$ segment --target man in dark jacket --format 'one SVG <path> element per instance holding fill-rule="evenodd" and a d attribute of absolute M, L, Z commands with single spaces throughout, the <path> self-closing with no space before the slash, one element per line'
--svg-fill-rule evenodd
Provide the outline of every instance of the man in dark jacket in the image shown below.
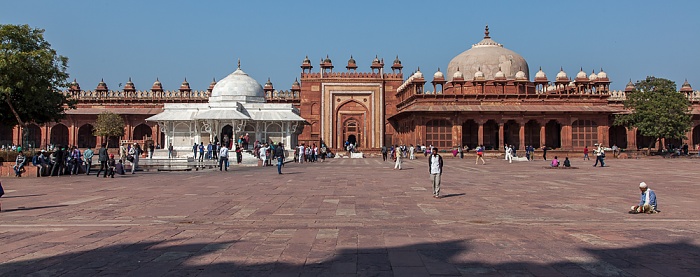
<path fill-rule="evenodd" d="M 106 178 L 110 169 L 107 166 L 108 156 L 108 152 L 106 146 L 107 145 L 103 143 L 100 148 L 98 152 L 98 160 L 100 163 L 100 168 L 97 174 L 98 178 L 100 174 L 104 168 L 105 172 L 103 175 L 103 178 Z"/>
<path fill-rule="evenodd" d="M 61 170 L 62 169 L 65 162 L 64 149 L 63 151 L 60 147 L 56 147 L 56 149 L 53 154 L 55 159 L 52 167 L 49 176 L 58 176 L 62 175 Z"/>
<path fill-rule="evenodd" d="M 278 162 L 277 166 L 278 170 L 278 174 L 282 174 L 281 169 L 284 162 L 285 155 L 284 150 L 283 143 L 281 142 L 279 142 L 277 147 L 275 147 L 273 156 L 277 158 L 277 162 Z"/>
<path fill-rule="evenodd" d="M 432 148 L 431 155 L 428 159 L 429 167 L 429 171 L 433 187 L 434 198 L 440 198 L 440 189 L 441 177 L 443 165 L 443 161 L 442 157 L 438 153 L 438 148 Z"/>

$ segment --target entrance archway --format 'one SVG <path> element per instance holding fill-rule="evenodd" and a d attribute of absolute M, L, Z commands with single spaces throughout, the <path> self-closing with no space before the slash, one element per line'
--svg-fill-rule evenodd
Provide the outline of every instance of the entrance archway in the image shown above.
<path fill-rule="evenodd" d="M 525 125 L 525 144 L 528 146 L 538 147 L 540 143 L 540 133 L 541 127 L 539 123 L 535 120 L 529 120 Z"/>
<path fill-rule="evenodd" d="M 609 130 L 609 135 L 610 145 L 616 145 L 620 148 L 624 149 L 628 147 L 627 138 L 627 131 L 625 127 L 623 126 L 612 126 Z"/>
<path fill-rule="evenodd" d="M 361 134 L 360 125 L 358 121 L 354 117 L 346 120 L 343 124 L 343 138 L 345 138 L 349 143 L 354 145 L 355 147 L 359 147 L 360 138 Z"/>
<path fill-rule="evenodd" d="M 549 148 L 561 148 L 561 125 L 558 121 L 554 120 L 550 120 L 545 126 L 545 145 Z"/>
<path fill-rule="evenodd" d="M 133 140 L 146 140 L 151 139 L 152 135 L 152 128 L 145 124 L 140 124 L 134 128 L 132 139 Z"/>
<path fill-rule="evenodd" d="M 479 125 L 473 120 L 466 120 L 462 125 L 462 146 L 467 145 L 471 149 L 475 149 L 478 145 L 478 131 Z"/>
<path fill-rule="evenodd" d="M 236 139 L 233 135 L 233 127 L 230 125 L 226 125 L 222 128 L 221 135 L 222 141 L 222 145 L 224 145 L 228 148 L 231 149 L 233 143 Z"/>
<path fill-rule="evenodd" d="M 68 129 L 65 125 L 61 124 L 57 124 L 51 128 L 50 143 L 56 145 L 64 146 L 68 146 L 68 142 L 69 138 Z"/>
<path fill-rule="evenodd" d="M 78 131 L 78 147 L 81 148 L 85 148 L 90 147 L 95 148 L 96 146 L 96 136 L 93 135 L 94 127 L 90 124 L 86 124 L 82 126 L 81 126 Z"/>
<path fill-rule="evenodd" d="M 516 149 L 520 149 L 519 140 L 520 142 L 519 135 L 520 129 L 520 125 L 514 120 L 508 120 L 504 125 L 504 144 L 513 145 Z"/>
<path fill-rule="evenodd" d="M 483 141 L 484 147 L 488 150 L 499 150 L 499 127 L 495 120 L 488 120 L 483 127 Z"/>

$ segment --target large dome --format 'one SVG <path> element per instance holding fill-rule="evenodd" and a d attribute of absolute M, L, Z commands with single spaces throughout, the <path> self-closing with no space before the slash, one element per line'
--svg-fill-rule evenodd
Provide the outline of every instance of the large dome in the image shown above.
<path fill-rule="evenodd" d="M 225 101 L 234 101 L 255 102 L 264 101 L 264 92 L 262 86 L 254 79 L 240 69 L 240 62 L 237 70 L 217 82 L 212 91 L 210 98 L 210 102 Z"/>
<path fill-rule="evenodd" d="M 488 26 L 486 26 L 484 39 L 478 43 L 473 45 L 471 49 L 463 52 L 452 59 L 449 64 L 447 76 L 451 78 L 458 69 L 464 74 L 465 78 L 471 79 L 478 70 L 482 71 L 486 80 L 493 80 L 496 74 L 499 70 L 503 72 L 506 78 L 510 80 L 515 78 L 516 73 L 521 70 L 525 73 L 527 79 L 529 80 L 529 68 L 525 59 L 515 52 L 504 47 L 490 38 Z"/>

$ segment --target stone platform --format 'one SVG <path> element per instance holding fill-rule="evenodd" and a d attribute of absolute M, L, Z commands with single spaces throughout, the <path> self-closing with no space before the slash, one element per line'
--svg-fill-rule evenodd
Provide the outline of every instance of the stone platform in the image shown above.
<path fill-rule="evenodd" d="M 403 170 L 392 170 L 393 162 L 376 159 L 328 159 L 323 163 L 286 164 L 280 176 L 274 167 L 235 167 L 229 171 L 205 170 L 186 172 L 146 172 L 105 179 L 92 176 L 0 179 L 5 189 L 0 216 L 0 276 L 102 276 L 107 275 L 128 276 L 700 276 L 700 232 L 698 159 L 607 159 L 605 168 L 592 167 L 593 161 L 571 160 L 578 170 L 541 170 L 549 161 L 510 163 L 501 159 L 487 159 L 485 165 L 474 165 L 474 159 L 445 158 L 442 199 L 432 198 L 426 158 L 419 156 L 417 160 L 406 160 Z M 645 181 L 658 195 L 661 213 L 630 215 L 626 210 L 639 201 L 638 182 Z"/>

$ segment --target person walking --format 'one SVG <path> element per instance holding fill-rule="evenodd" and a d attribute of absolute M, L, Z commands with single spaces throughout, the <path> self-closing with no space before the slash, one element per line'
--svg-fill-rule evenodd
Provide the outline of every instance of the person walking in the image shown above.
<path fill-rule="evenodd" d="M 128 153 L 126 146 L 122 144 L 119 148 L 119 152 L 120 156 L 119 158 L 124 164 L 127 159 L 127 151 Z"/>
<path fill-rule="evenodd" d="M 395 164 L 394 170 L 397 169 L 401 170 L 402 168 L 402 155 L 398 145 L 395 145 L 393 153 L 394 154 Z"/>
<path fill-rule="evenodd" d="M 105 143 L 103 143 L 98 151 L 98 160 L 100 163 L 100 168 L 98 171 L 97 176 L 98 178 L 103 169 L 105 170 L 104 177 L 105 178 L 106 178 L 109 170 L 107 166 L 107 161 L 109 157 L 108 154 L 107 148 Z"/>
<path fill-rule="evenodd" d="M 409 159 L 411 160 L 415 160 L 415 150 L 416 150 L 414 146 L 411 143 L 408 152 L 409 150 Z"/>
<path fill-rule="evenodd" d="M 86 174 L 88 176 L 91 171 L 92 159 L 94 155 L 94 153 L 91 148 L 91 147 L 88 146 L 86 150 L 84 151 L 83 156 L 85 164 L 85 168 Z"/>
<path fill-rule="evenodd" d="M 132 147 L 129 150 L 128 155 L 132 157 L 132 159 L 131 164 L 132 162 L 131 174 L 135 174 L 136 169 L 138 166 L 139 157 L 141 153 L 139 152 L 141 152 L 140 148 L 137 143 L 134 143 Z"/>
<path fill-rule="evenodd" d="M 584 155 L 583 160 L 590 160 L 589 155 L 589 150 L 587 146 L 585 146 L 583 152 Z"/>
<path fill-rule="evenodd" d="M 383 156 L 383 161 L 387 161 L 388 151 L 387 147 L 386 146 L 382 146 L 381 148 L 382 158 Z"/>
<path fill-rule="evenodd" d="M 226 145 L 222 145 L 220 150 L 219 153 L 219 168 L 221 172 L 223 167 L 225 171 L 228 171 L 229 164 L 228 157 L 228 153 L 229 151 Z"/>
<path fill-rule="evenodd" d="M 168 157 L 170 160 L 173 156 L 173 151 L 174 149 L 172 143 L 170 143 L 168 147 Z"/>
<path fill-rule="evenodd" d="M 434 198 L 440 198 L 440 193 L 441 177 L 443 165 L 443 161 L 442 156 L 438 154 L 438 148 L 433 148 L 431 152 L 432 153 L 428 161 L 430 177 L 433 186 L 433 190 Z"/>
<path fill-rule="evenodd" d="M 482 165 L 485 164 L 485 160 L 483 158 L 484 153 L 484 149 L 483 145 L 479 145 L 481 146 L 477 146 L 476 151 L 477 156 L 476 159 L 475 164 L 479 165 L 478 164 L 479 159 L 480 160 L 482 161 Z"/>
<path fill-rule="evenodd" d="M 602 144 L 598 143 L 597 143 L 593 145 L 598 147 L 596 148 L 598 149 L 594 150 L 596 157 L 596 161 L 593 167 L 596 167 L 600 161 L 600 167 L 605 167 L 605 161 L 604 163 L 605 153 Z"/>
<path fill-rule="evenodd" d="M 277 164 L 278 174 L 282 174 L 281 169 L 284 163 L 285 153 L 284 149 L 283 144 L 282 142 L 279 142 L 277 146 L 274 150 L 274 155 L 273 155 L 277 160 Z"/>
<path fill-rule="evenodd" d="M 153 159 L 155 148 L 155 147 L 154 143 L 150 143 L 149 146 L 149 158 L 152 159 Z"/>
<path fill-rule="evenodd" d="M 198 145 L 199 152 L 199 156 L 198 160 L 199 162 L 203 162 L 204 158 L 204 152 L 205 148 L 202 141 L 201 143 L 200 141 L 199 147 Z"/>
<path fill-rule="evenodd" d="M 509 161 L 509 163 L 512 163 L 513 154 L 513 150 L 512 147 L 506 144 L 505 147 L 505 160 Z"/>
<path fill-rule="evenodd" d="M 548 146 L 542 146 L 543 154 L 543 158 L 546 162 L 547 158 L 547 156 L 546 156 L 548 148 L 546 147 Z"/>

